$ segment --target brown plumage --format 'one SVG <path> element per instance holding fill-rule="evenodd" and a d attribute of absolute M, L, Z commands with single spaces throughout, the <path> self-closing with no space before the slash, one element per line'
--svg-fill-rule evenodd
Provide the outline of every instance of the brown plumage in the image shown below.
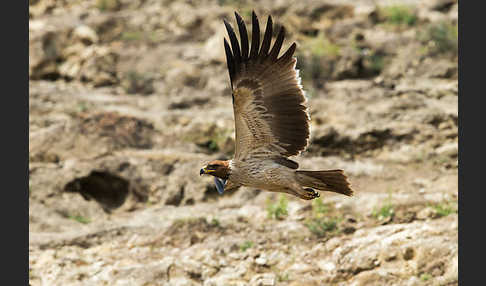
<path fill-rule="evenodd" d="M 292 44 L 282 56 L 278 57 L 285 37 L 285 28 L 281 28 L 272 46 L 273 25 L 271 16 L 269 16 L 261 45 L 259 24 L 256 14 L 252 12 L 252 34 L 251 47 L 249 44 L 246 26 L 241 17 L 235 12 L 240 38 L 241 46 L 231 25 L 224 21 L 231 45 L 224 39 L 224 45 L 231 86 L 235 121 L 236 143 L 234 160 L 225 161 L 212 161 L 199 173 L 214 175 L 219 192 L 244 186 L 254 187 L 272 191 L 289 193 L 304 199 L 312 199 L 320 195 L 312 188 L 348 195 L 354 194 L 342 170 L 316 171 L 306 171 L 298 170 L 298 164 L 287 157 L 297 155 L 307 147 L 310 133 L 309 126 L 310 121 L 298 72 L 295 68 L 296 60 L 293 56 L 297 44 Z"/>

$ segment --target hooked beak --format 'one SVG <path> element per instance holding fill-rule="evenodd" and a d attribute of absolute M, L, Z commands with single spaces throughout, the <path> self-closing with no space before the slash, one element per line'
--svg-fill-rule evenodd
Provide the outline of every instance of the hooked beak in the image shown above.
<path fill-rule="evenodd" d="M 206 174 L 216 171 L 214 170 L 208 169 L 205 167 L 201 169 L 200 170 L 200 176 L 204 174 Z"/>

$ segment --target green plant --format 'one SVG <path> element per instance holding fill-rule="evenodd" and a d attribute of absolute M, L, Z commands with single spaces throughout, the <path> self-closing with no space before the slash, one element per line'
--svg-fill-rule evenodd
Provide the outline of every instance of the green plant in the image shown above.
<path fill-rule="evenodd" d="M 90 219 L 80 215 L 69 215 L 68 218 L 76 221 L 80 223 L 86 224 L 91 222 L 91 220 Z"/>
<path fill-rule="evenodd" d="M 333 43 L 328 40 L 323 33 L 319 33 L 316 37 L 308 37 L 304 39 L 302 46 L 302 50 L 307 50 L 313 55 L 319 57 L 325 56 L 328 57 L 336 57 L 340 55 L 340 46 Z"/>
<path fill-rule="evenodd" d="M 433 205 L 430 205 L 431 208 L 433 208 L 438 217 L 442 217 L 447 216 L 453 213 L 457 213 L 457 210 L 452 202 L 444 202 L 446 203 L 441 203 Z"/>
<path fill-rule="evenodd" d="M 391 202 L 391 193 L 388 198 L 382 206 L 378 208 L 375 208 L 372 213 L 372 216 L 379 220 L 382 220 L 394 216 L 394 208 Z"/>
<path fill-rule="evenodd" d="M 119 0 L 97 0 L 95 6 L 101 11 L 114 11 L 120 8 L 120 4 Z"/>
<path fill-rule="evenodd" d="M 219 151 L 219 147 L 215 140 L 211 139 L 208 144 L 208 149 L 213 152 L 215 152 Z"/>
<path fill-rule="evenodd" d="M 438 23 L 432 24 L 426 29 L 425 33 L 421 35 L 422 40 L 427 43 L 426 50 L 432 53 L 444 53 L 449 52 L 457 54 L 458 48 L 458 25 L 446 21 L 442 21 Z"/>
<path fill-rule="evenodd" d="M 79 112 L 84 112 L 88 110 L 89 108 L 88 104 L 85 102 L 82 102 L 78 103 L 78 104 L 77 108 Z"/>
<path fill-rule="evenodd" d="M 315 218 L 319 218 L 323 216 L 324 214 L 328 213 L 329 209 L 329 205 L 323 203 L 321 198 L 317 198 L 312 201 L 312 207 L 313 215 Z"/>
<path fill-rule="evenodd" d="M 121 83 L 121 85 L 124 89 L 126 93 L 131 94 L 137 94 L 137 93 L 146 95 L 154 92 L 153 79 L 151 75 L 142 73 L 132 70 L 125 73 Z"/>
<path fill-rule="evenodd" d="M 219 220 L 215 218 L 213 218 L 209 223 L 211 226 L 220 227 L 220 225 L 221 225 Z"/>
<path fill-rule="evenodd" d="M 393 205 L 391 204 L 384 204 L 379 210 L 375 210 L 373 213 L 373 216 L 378 219 L 380 220 L 389 217 L 391 217 L 394 213 Z"/>
<path fill-rule="evenodd" d="M 322 79 L 330 77 L 334 68 L 335 63 L 339 58 L 341 54 L 341 47 L 327 39 L 323 33 L 319 33 L 315 36 L 304 36 L 301 42 L 302 44 L 296 55 L 297 59 L 297 69 L 299 69 L 301 77 L 305 86 L 311 86 L 317 82 L 318 85 L 323 83 L 319 83 Z"/>
<path fill-rule="evenodd" d="M 288 204 L 287 199 L 285 196 L 281 195 L 279 200 L 278 203 L 273 203 L 269 202 L 267 206 L 268 219 L 269 218 L 282 219 L 286 216 L 288 215 L 287 206 Z"/>
<path fill-rule="evenodd" d="M 125 31 L 120 35 L 120 39 L 124 41 L 138 41 L 144 38 L 144 33 L 141 31 Z"/>
<path fill-rule="evenodd" d="M 412 7 L 408 6 L 400 5 L 395 5 L 391 6 L 383 7 L 379 8 L 378 13 L 382 16 L 385 23 L 396 26 L 413 26 L 417 21 L 417 17 L 415 11 Z"/>
<path fill-rule="evenodd" d="M 288 273 L 280 274 L 279 272 L 277 275 L 277 281 L 280 282 L 285 282 L 290 280 L 289 275 Z"/>
<path fill-rule="evenodd" d="M 420 276 L 420 280 L 425 282 L 426 281 L 427 281 L 433 277 L 428 273 L 422 273 Z"/>
<path fill-rule="evenodd" d="M 324 237 L 326 233 L 331 232 L 337 231 L 338 229 L 337 227 L 339 220 L 338 218 L 314 218 L 309 220 L 305 223 L 305 224 L 311 232 L 319 237 Z"/>
<path fill-rule="evenodd" d="M 394 215 L 394 209 L 392 204 L 386 204 L 377 210 L 375 209 L 372 214 L 376 219 L 381 220 L 386 218 L 391 217 Z"/>
<path fill-rule="evenodd" d="M 253 246 L 253 242 L 249 241 L 245 241 L 244 243 L 240 245 L 240 250 L 244 252 L 245 251 Z"/>
<path fill-rule="evenodd" d="M 369 55 L 364 59 L 369 63 L 369 68 L 373 73 L 378 74 L 383 70 L 384 66 L 384 56 L 379 54 L 373 53 Z"/>
<path fill-rule="evenodd" d="M 227 5 L 234 6 L 238 6 L 242 4 L 243 4 L 244 1 L 242 0 L 218 0 L 218 5 L 223 6 Z"/>

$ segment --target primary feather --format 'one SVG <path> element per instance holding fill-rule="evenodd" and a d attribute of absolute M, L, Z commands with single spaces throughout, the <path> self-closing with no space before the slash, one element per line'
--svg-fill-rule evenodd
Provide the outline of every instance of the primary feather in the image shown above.
<path fill-rule="evenodd" d="M 285 36 L 285 28 L 281 28 L 272 48 L 271 44 L 273 29 L 273 24 L 271 16 L 268 17 L 267 23 L 261 47 L 259 47 L 260 33 L 258 19 L 253 11 L 252 16 L 252 40 L 250 52 L 246 26 L 241 17 L 235 13 L 240 34 L 241 46 L 231 25 L 225 21 L 225 25 L 231 42 L 231 48 L 225 39 L 225 49 L 232 90 L 235 119 L 236 135 L 236 151 L 235 158 L 240 159 L 257 154 L 271 154 L 287 157 L 299 154 L 308 145 L 309 131 L 309 119 L 307 108 L 304 104 L 306 101 L 295 66 L 296 60 L 293 56 L 295 49 L 295 42 L 279 59 L 279 55 Z"/>

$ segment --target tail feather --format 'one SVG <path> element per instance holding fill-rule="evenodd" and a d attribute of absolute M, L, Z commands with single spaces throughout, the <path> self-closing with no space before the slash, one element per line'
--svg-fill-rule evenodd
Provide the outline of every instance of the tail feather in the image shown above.
<path fill-rule="evenodd" d="M 350 187 L 350 184 L 347 180 L 347 178 L 342 170 L 326 170 L 324 171 L 296 171 L 297 179 L 303 187 L 307 187 L 314 188 L 319 190 L 328 191 L 339 193 L 349 196 L 353 196 L 353 191 Z"/>

